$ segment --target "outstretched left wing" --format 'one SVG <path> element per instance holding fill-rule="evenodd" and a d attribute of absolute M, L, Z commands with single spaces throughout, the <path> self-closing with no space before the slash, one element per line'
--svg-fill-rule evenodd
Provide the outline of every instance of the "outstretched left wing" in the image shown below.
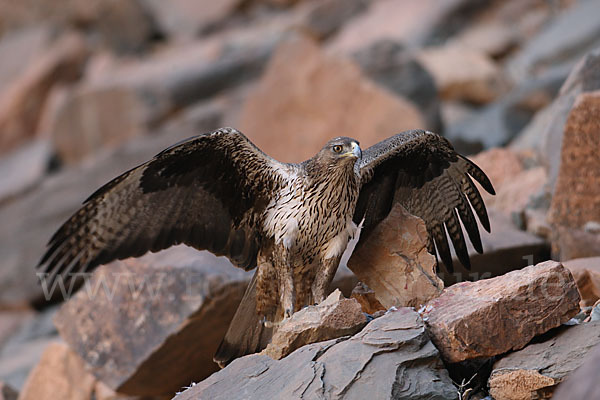
<path fill-rule="evenodd" d="M 468 159 L 455 152 L 448 140 L 434 133 L 422 130 L 412 130 L 395 135 L 365 150 L 361 162 L 361 173 L 362 185 L 353 221 L 358 224 L 364 219 L 360 241 L 364 240 L 378 223 L 388 215 L 394 203 L 400 202 L 408 212 L 423 219 L 426 225 L 430 238 L 429 251 L 436 255 L 436 249 L 449 271 L 453 272 L 453 266 L 446 229 L 450 237 L 459 260 L 466 268 L 470 269 L 470 262 L 460 222 L 461 221 L 474 247 L 479 253 L 483 251 L 478 227 L 472 209 L 475 211 L 483 227 L 489 232 L 490 227 L 486 209 L 480 194 L 474 184 L 472 178 L 478 181 L 487 192 L 495 194 L 492 184 L 483 171 Z"/>

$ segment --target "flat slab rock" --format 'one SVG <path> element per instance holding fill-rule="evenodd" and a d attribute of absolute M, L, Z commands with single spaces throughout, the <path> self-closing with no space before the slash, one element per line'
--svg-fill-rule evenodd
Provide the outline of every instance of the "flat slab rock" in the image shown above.
<path fill-rule="evenodd" d="M 596 346 L 591 352 L 584 357 L 583 363 L 572 375 L 568 376 L 566 380 L 562 382 L 554 394 L 553 399 L 558 400 L 584 400 L 600 398 L 600 385 L 597 384 L 600 379 L 600 346 Z"/>
<path fill-rule="evenodd" d="M 511 272 L 499 277 L 472 282 L 462 282 L 445 289 L 441 296 L 430 301 L 421 313 L 433 342 L 448 362 L 456 362 L 479 357 L 488 357 L 523 348 L 532 338 L 564 323 L 578 313 L 580 299 L 576 285 L 570 272 L 559 263 L 554 261 L 549 261 Z"/>
<path fill-rule="evenodd" d="M 531 344 L 519 351 L 512 353 L 496 362 L 489 380 L 490 394 L 497 400 L 528 400 L 534 398 L 549 398 L 558 384 L 568 375 L 584 363 L 585 357 L 596 345 L 600 344 L 600 321 L 569 327 L 563 327 L 558 335 L 540 343 Z"/>
<path fill-rule="evenodd" d="M 274 360 L 265 355 L 255 354 L 237 359 L 224 369 L 177 395 L 174 400 L 209 399 L 395 399 L 457 399 L 457 393 L 440 360 L 438 351 L 428 339 L 423 322 L 417 313 L 411 308 L 401 308 L 372 321 L 359 333 L 350 338 L 341 338 L 304 346 L 281 360 Z"/>

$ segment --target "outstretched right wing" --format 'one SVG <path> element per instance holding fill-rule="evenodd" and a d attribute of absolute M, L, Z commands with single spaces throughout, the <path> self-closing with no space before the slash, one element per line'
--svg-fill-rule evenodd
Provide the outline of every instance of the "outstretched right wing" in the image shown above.
<path fill-rule="evenodd" d="M 236 265 L 245 269 L 254 269 L 261 238 L 260 219 L 269 199 L 269 193 L 277 186 L 281 179 L 277 170 L 279 163 L 264 154 L 241 133 L 231 128 L 224 128 L 208 134 L 196 136 L 163 151 L 147 162 L 121 175 L 102 187 L 86 200 L 81 208 L 61 226 L 49 241 L 47 250 L 38 267 L 39 272 L 47 274 L 45 279 L 50 283 L 59 276 L 66 278 L 76 272 L 85 272 L 116 259 L 140 256 L 149 251 L 157 251 L 181 243 L 228 257 Z"/>

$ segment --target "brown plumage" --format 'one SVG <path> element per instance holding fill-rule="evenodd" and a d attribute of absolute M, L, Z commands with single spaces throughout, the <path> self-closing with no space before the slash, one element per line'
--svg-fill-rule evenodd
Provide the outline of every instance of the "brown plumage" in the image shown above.
<path fill-rule="evenodd" d="M 208 134 L 200 135 L 168 148 L 149 161 L 123 174 L 101 188 L 86 200 L 82 208 L 63 224 L 51 239 L 38 268 L 48 280 L 67 279 L 75 273 L 90 271 L 97 266 L 115 259 L 142 255 L 148 251 L 156 251 L 181 243 L 226 256 L 236 265 L 247 270 L 258 267 L 215 358 L 222 366 L 238 356 L 262 350 L 270 340 L 272 329 L 264 320 L 277 322 L 305 305 L 322 301 L 348 242 L 362 221 L 361 242 L 388 213 L 395 202 L 400 202 L 412 213 L 424 219 L 432 239 L 430 250 L 438 253 L 448 268 L 452 268 L 446 229 L 462 264 L 469 266 L 460 220 L 475 248 L 481 252 L 481 243 L 472 207 L 486 230 L 490 230 L 484 203 L 470 178 L 477 180 L 488 192 L 493 193 L 491 184 L 483 172 L 469 160 L 457 154 L 447 140 L 435 134 L 420 130 L 405 132 L 378 143 L 362 153 L 356 141 L 343 137 L 331 140 L 312 158 L 300 164 L 281 163 L 264 154 L 241 133 L 231 128 L 224 128 Z"/>

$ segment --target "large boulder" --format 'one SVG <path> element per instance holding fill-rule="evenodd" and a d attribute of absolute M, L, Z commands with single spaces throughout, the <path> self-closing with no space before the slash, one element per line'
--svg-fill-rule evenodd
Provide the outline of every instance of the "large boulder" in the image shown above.
<path fill-rule="evenodd" d="M 424 121 L 417 109 L 410 103 L 383 90 L 361 73 L 358 67 L 348 60 L 323 54 L 315 43 L 306 37 L 294 36 L 279 46 L 258 85 L 250 94 L 242 111 L 239 127 L 264 151 L 278 160 L 298 162 L 311 157 L 321 148 L 326 141 L 336 136 L 347 135 L 359 140 L 364 148 L 401 131 L 424 126 Z"/>
<path fill-rule="evenodd" d="M 265 355 L 251 355 L 235 360 L 225 368 L 202 382 L 195 384 L 175 397 L 175 400 L 188 400 L 201 398 L 220 399 L 244 398 L 249 399 L 294 398 L 363 399 L 367 398 L 416 400 L 423 399 L 455 399 L 459 396 L 438 356 L 438 352 L 428 338 L 422 321 L 417 313 L 409 308 L 401 308 L 372 321 L 359 333 L 349 338 L 342 338 L 313 344 L 302 347 L 281 360 L 274 360 Z"/>
<path fill-rule="evenodd" d="M 421 313 L 426 323 L 431 337 L 446 361 L 455 362 L 481 357 L 489 357 L 522 348 L 534 337 L 560 325 L 567 321 L 579 311 L 579 294 L 571 273 L 558 262 L 548 261 L 494 278 L 471 282 L 458 283 L 445 289 L 441 296 L 430 301 Z"/>
<path fill-rule="evenodd" d="M 587 257 L 600 255 L 600 229 L 593 228 L 600 223 L 600 188 L 597 184 L 600 180 L 600 122 L 598 118 L 600 111 L 600 91 L 581 94 L 576 100 L 565 124 L 558 175 L 549 212 L 549 220 L 556 230 L 553 242 L 553 250 L 563 259 Z"/>
<path fill-rule="evenodd" d="M 90 367 L 91 372 L 115 391 L 135 395 L 159 395 L 173 393 L 190 382 L 203 379 L 219 369 L 211 360 L 226 331 L 249 280 L 249 273 L 233 267 L 227 259 L 215 257 L 211 254 L 180 246 L 156 254 L 121 262 L 117 261 L 100 268 L 67 303 L 63 305 L 55 318 L 55 323 L 61 336 Z"/>

